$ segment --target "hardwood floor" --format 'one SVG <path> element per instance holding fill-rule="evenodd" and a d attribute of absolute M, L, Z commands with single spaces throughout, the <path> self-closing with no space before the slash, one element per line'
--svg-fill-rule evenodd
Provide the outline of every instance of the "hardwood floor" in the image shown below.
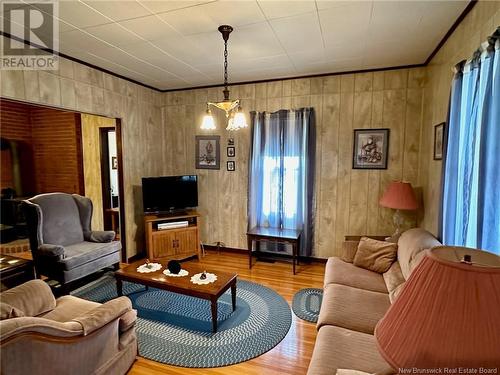
<path fill-rule="evenodd" d="M 208 369 L 193 369 L 166 365 L 139 357 L 129 372 L 129 375 L 190 374 L 233 374 L 244 375 L 305 374 L 307 370 L 314 345 L 316 334 L 315 324 L 304 321 L 298 318 L 292 312 L 292 325 L 287 335 L 276 347 L 260 356 L 245 362 L 230 366 Z M 271 263 L 261 262 L 254 263 L 252 270 L 248 270 L 248 258 L 246 254 L 222 253 L 218 254 L 214 251 L 208 251 L 201 261 L 206 267 L 207 271 L 232 271 L 237 272 L 240 279 L 256 282 L 271 288 L 284 297 L 291 307 L 293 295 L 299 290 L 306 287 L 323 288 L 324 264 L 315 263 L 298 266 L 296 275 L 292 275 L 292 267 L 290 263 L 280 262 Z"/>

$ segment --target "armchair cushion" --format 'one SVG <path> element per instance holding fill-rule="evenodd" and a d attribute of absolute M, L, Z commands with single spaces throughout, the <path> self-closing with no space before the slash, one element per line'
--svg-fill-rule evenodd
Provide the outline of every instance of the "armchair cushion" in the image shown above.
<path fill-rule="evenodd" d="M 118 318 L 132 309 L 132 305 L 130 299 L 127 297 L 123 296 L 109 301 L 97 307 L 93 310 L 85 314 L 73 319 L 73 321 L 79 322 L 83 326 L 84 336 L 102 327 L 108 323 Z"/>
<path fill-rule="evenodd" d="M 91 231 L 89 237 L 88 241 L 92 242 L 101 243 L 105 243 L 110 242 L 114 239 L 116 235 L 114 231 Z"/>
<path fill-rule="evenodd" d="M 69 270 L 89 262 L 93 261 L 98 258 L 120 251 L 121 245 L 119 241 L 114 241 L 106 243 L 84 241 L 84 242 L 79 243 L 65 247 L 65 258 L 60 260 L 59 262 L 65 270 Z"/>
<path fill-rule="evenodd" d="M 0 335 L 3 341 L 12 336 L 27 332 L 36 333 L 57 337 L 73 337 L 82 335 L 83 331 L 81 324 L 72 321 L 63 323 L 37 317 L 20 317 L 0 321 Z"/>
<path fill-rule="evenodd" d="M 8 319 L 13 318 L 20 317 L 24 316 L 24 313 L 20 310 L 6 303 L 2 302 L 0 302 L 0 320 Z"/>
<path fill-rule="evenodd" d="M 25 316 L 36 316 L 52 310 L 56 307 L 56 301 L 49 286 L 44 281 L 36 279 L 38 280 L 31 280 L 21 285 L 3 292 L 1 295 L 1 301 L 23 312 Z"/>
<path fill-rule="evenodd" d="M 38 246 L 38 251 L 41 256 L 52 257 L 63 257 L 64 255 L 64 247 L 59 245 L 45 244 Z"/>
<path fill-rule="evenodd" d="M 61 297 L 56 300 L 56 307 L 49 312 L 38 316 L 55 321 L 61 322 L 65 322 L 69 321 L 78 316 L 80 316 L 89 312 L 101 305 L 95 302 L 75 297 L 76 296 L 67 295 Z"/>

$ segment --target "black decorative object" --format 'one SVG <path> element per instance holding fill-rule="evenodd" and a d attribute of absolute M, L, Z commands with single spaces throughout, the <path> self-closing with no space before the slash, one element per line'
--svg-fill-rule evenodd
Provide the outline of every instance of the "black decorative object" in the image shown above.
<path fill-rule="evenodd" d="M 205 280 L 207 278 L 206 271 L 202 271 L 204 272 L 200 275 L 200 280 Z"/>
<path fill-rule="evenodd" d="M 170 273 L 175 274 L 179 274 L 179 273 L 181 269 L 181 264 L 176 260 L 172 260 L 168 262 L 167 267 L 170 272 Z"/>

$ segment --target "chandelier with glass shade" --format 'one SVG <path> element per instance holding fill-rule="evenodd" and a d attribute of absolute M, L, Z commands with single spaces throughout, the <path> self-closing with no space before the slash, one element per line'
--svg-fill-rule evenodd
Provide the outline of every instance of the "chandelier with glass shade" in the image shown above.
<path fill-rule="evenodd" d="M 216 128 L 215 121 L 209 106 L 213 106 L 224 111 L 228 120 L 228 124 L 226 130 L 232 131 L 247 127 L 246 118 L 242 110 L 239 99 L 231 100 L 229 96 L 228 81 L 228 58 L 227 43 L 229 38 L 229 34 L 234 30 L 230 25 L 221 25 L 218 29 L 221 34 L 224 41 L 224 88 L 223 92 L 224 98 L 221 102 L 207 102 L 207 109 L 202 121 L 201 129 L 208 130 L 212 130 Z"/>

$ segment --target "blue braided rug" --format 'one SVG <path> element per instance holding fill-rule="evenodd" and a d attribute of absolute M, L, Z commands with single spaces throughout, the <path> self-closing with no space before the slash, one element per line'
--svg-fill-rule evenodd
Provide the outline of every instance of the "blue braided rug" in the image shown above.
<path fill-rule="evenodd" d="M 200 368 L 225 366 L 245 361 L 260 355 L 273 348 L 285 337 L 291 325 L 291 314 L 289 305 L 281 296 L 271 289 L 248 281 L 238 280 L 236 310 L 232 313 L 230 290 L 221 296 L 218 303 L 218 333 L 211 334 L 211 318 L 209 301 L 152 288 L 145 292 L 145 286 L 124 282 L 123 291 L 132 301 L 133 307 L 138 311 L 137 330 L 140 355 L 151 360 L 178 366 Z M 101 303 L 117 297 L 115 279 L 110 273 L 98 280 L 74 291 L 72 295 Z"/>
<path fill-rule="evenodd" d="M 323 295 L 323 290 L 316 288 L 306 288 L 300 290 L 294 295 L 292 303 L 292 309 L 295 315 L 300 318 L 307 321 L 312 322 L 317 322 L 322 301 Z"/>

